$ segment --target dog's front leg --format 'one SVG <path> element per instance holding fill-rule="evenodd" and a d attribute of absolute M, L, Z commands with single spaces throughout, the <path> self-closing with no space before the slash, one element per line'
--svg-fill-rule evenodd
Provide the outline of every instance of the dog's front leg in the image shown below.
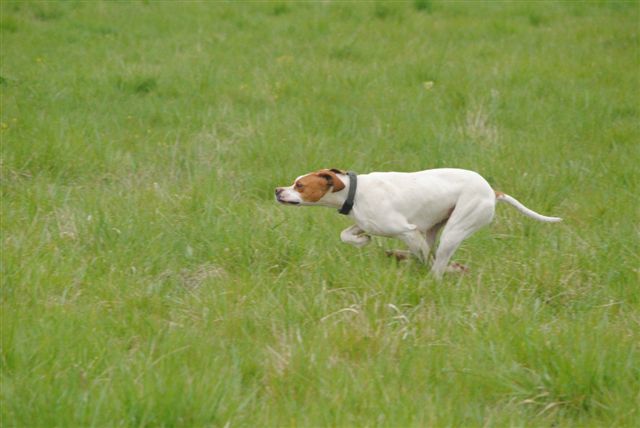
<path fill-rule="evenodd" d="M 423 234 L 426 240 L 426 243 L 429 249 L 429 253 L 428 260 L 433 263 L 435 256 L 433 250 L 434 250 L 437 234 L 441 228 L 446 222 L 446 220 L 430 228 L 425 234 Z M 390 257 L 395 257 L 399 261 L 409 259 L 412 255 L 416 255 L 419 258 L 421 258 L 422 250 L 419 249 L 412 251 L 394 249 L 385 251 L 386 255 Z M 418 238 L 418 247 L 422 246 Z M 416 238 L 411 240 L 416 241 Z"/>
<path fill-rule="evenodd" d="M 422 233 L 417 230 L 412 230 L 403 233 L 397 236 L 400 239 L 409 247 L 410 252 L 421 260 L 425 263 L 427 263 L 429 259 L 430 249 L 429 245 L 425 237 Z"/>
<path fill-rule="evenodd" d="M 357 247 L 362 247 L 366 245 L 371 242 L 371 237 L 365 233 L 366 232 L 356 225 L 353 225 L 348 228 L 342 231 L 340 235 L 341 240 L 345 243 L 353 245 Z"/>

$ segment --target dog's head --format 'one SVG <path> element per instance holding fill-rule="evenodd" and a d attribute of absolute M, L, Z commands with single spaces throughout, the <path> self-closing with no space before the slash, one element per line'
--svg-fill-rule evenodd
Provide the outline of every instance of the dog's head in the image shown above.
<path fill-rule="evenodd" d="M 275 189 L 275 196 L 277 201 L 282 204 L 299 205 L 334 205 L 331 195 L 344 189 L 345 185 L 340 176 L 344 176 L 346 172 L 336 169 L 324 169 L 314 172 L 298 177 L 290 187 L 279 187 Z"/>

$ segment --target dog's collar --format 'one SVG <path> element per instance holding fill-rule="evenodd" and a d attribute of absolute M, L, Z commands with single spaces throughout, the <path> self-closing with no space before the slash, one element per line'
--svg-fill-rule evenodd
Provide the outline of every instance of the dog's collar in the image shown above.
<path fill-rule="evenodd" d="M 342 206 L 338 211 L 340 214 L 347 215 L 351 212 L 354 204 L 355 196 L 357 185 L 357 176 L 355 172 L 350 171 L 346 173 L 348 174 L 350 181 L 349 188 L 347 198 Z"/>

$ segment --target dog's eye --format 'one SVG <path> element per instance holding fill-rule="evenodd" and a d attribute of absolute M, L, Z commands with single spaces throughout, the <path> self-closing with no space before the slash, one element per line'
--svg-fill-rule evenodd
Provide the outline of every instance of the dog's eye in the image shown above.
<path fill-rule="evenodd" d="M 295 186 L 296 189 L 302 189 L 303 185 L 300 183 L 296 183 Z"/>

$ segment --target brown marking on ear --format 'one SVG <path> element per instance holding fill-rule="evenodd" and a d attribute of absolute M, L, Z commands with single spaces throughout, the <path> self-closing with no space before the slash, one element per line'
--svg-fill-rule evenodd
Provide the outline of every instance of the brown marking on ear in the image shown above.
<path fill-rule="evenodd" d="M 322 170 L 316 173 L 317 175 L 326 179 L 330 186 L 334 187 L 333 188 L 332 192 L 337 192 L 345 188 L 344 183 L 337 176 L 335 170 Z"/>
<path fill-rule="evenodd" d="M 496 198 L 500 198 L 505 196 L 506 195 L 502 192 L 498 191 L 494 191 Z"/>
<path fill-rule="evenodd" d="M 345 175 L 348 173 L 344 170 L 333 168 L 329 170 L 337 174 L 340 174 Z"/>
<path fill-rule="evenodd" d="M 322 198 L 329 190 L 331 186 L 326 178 L 322 177 L 316 173 L 312 173 L 298 179 L 294 185 L 295 190 L 299 193 L 302 199 L 307 202 L 316 202 Z"/>

